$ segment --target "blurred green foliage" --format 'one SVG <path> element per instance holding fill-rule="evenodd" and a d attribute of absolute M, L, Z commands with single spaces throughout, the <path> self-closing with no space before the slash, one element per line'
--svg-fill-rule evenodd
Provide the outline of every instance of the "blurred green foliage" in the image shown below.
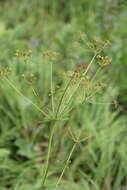
<path fill-rule="evenodd" d="M 127 21 L 127 4 L 126 0 L 67 0 L 46 0 L 0 0 L 0 69 L 5 66 L 10 65 L 13 71 L 10 78 L 22 93 L 36 103 L 40 105 L 41 108 L 46 107 L 49 101 L 49 79 L 50 75 L 48 61 L 43 60 L 42 55 L 43 51 L 50 48 L 60 53 L 61 55 L 54 65 L 53 72 L 54 81 L 60 85 L 64 82 L 62 73 L 73 66 L 70 56 L 77 56 L 78 58 L 87 62 L 89 55 L 78 47 L 74 49 L 73 45 L 81 32 L 85 33 L 89 39 L 96 37 L 110 40 L 112 45 L 105 53 L 111 57 L 113 63 L 107 73 L 108 81 L 108 90 L 109 94 L 105 93 L 102 98 L 104 102 L 112 102 L 112 97 L 117 100 L 119 105 L 117 109 L 108 104 L 87 104 L 83 105 L 71 114 L 69 121 L 62 123 L 62 126 L 55 136 L 55 141 L 53 146 L 50 170 L 46 184 L 51 190 L 62 190 L 66 189 L 79 190 L 107 190 L 120 188 L 122 186 L 127 186 L 127 140 L 126 136 L 127 132 L 126 126 L 127 126 L 126 112 L 127 106 L 127 54 L 127 29 L 126 25 Z M 30 190 L 39 189 L 41 178 L 40 174 L 43 167 L 43 163 L 46 156 L 49 134 L 49 129 L 50 123 L 44 121 L 42 115 L 37 112 L 32 106 L 21 97 L 1 78 L 0 81 L 0 190 Z M 77 146 L 72 157 L 70 167 L 65 173 L 61 184 L 59 188 L 53 188 L 60 174 L 73 144 L 72 140 L 67 133 L 67 126 L 71 127 L 75 135 L 80 129 L 84 136 L 91 135 L 93 137 Z M 33 93 L 21 76 L 25 71 L 28 76 L 30 72 L 38 76 L 34 85 L 39 94 L 39 99 Z M 33 54 L 28 64 L 25 65 L 22 60 L 16 58 L 14 54 L 17 49 L 22 50 L 32 49 Z"/>

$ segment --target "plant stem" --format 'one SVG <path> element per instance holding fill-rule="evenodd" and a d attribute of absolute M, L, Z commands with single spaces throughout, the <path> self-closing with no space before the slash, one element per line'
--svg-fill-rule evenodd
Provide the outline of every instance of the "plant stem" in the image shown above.
<path fill-rule="evenodd" d="M 43 173 L 41 185 L 41 190 L 44 190 L 45 188 L 45 181 L 47 177 L 48 174 L 49 164 L 51 152 L 52 144 L 54 133 L 56 126 L 56 124 L 54 124 L 51 130 L 50 136 L 49 139 L 48 149 L 45 165 L 43 171 L 44 169 Z"/>
<path fill-rule="evenodd" d="M 50 79 L 51 93 L 51 98 L 52 110 L 54 114 L 54 97 L 53 92 L 54 94 L 53 89 L 53 75 L 52 71 L 53 73 L 52 68 L 52 61 L 50 64 Z"/>
<path fill-rule="evenodd" d="M 76 143 L 75 143 L 72 148 L 67 160 L 64 167 L 62 172 L 56 184 L 56 188 L 58 186 L 63 176 L 65 171 L 68 166 L 70 159 L 73 153 L 76 146 Z"/>
<path fill-rule="evenodd" d="M 25 99 L 32 105 L 40 112 L 45 116 L 48 117 L 48 115 L 43 111 L 35 104 L 28 98 L 21 93 L 13 84 L 14 83 L 10 82 L 10 80 L 6 77 L 4 78 L 9 85 L 21 96 L 25 98 L 23 99 Z"/>
<path fill-rule="evenodd" d="M 68 105 L 74 95 L 78 89 L 80 85 L 80 83 L 81 83 L 83 79 L 81 78 L 78 83 L 74 91 L 70 97 L 68 101 Z M 83 74 L 84 77 L 88 72 L 94 60 L 97 55 L 96 53 L 91 60 L 86 70 Z M 66 110 L 66 105 L 61 112 L 61 113 L 64 112 L 65 108 Z"/>
<path fill-rule="evenodd" d="M 58 186 L 63 176 L 66 169 L 67 168 L 72 155 L 79 140 L 81 133 L 81 131 L 78 135 L 78 136 L 74 144 L 73 145 L 68 157 L 68 158 L 66 162 L 62 172 L 56 184 L 56 188 Z M 74 140 L 76 139 L 73 139 L 73 136 L 72 139 Z"/>
<path fill-rule="evenodd" d="M 67 84 L 65 89 L 62 95 L 59 103 L 58 106 L 56 113 L 56 119 L 57 117 L 59 112 L 62 102 L 67 90 L 68 90 L 69 87 L 71 83 L 72 79 L 73 81 L 73 76 L 69 81 L 68 84 Z"/>

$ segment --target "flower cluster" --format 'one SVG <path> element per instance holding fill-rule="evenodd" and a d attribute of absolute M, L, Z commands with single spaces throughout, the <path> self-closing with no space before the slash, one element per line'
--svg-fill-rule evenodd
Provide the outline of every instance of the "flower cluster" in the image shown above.
<path fill-rule="evenodd" d="M 59 55 L 59 53 L 55 51 L 47 50 L 43 52 L 43 55 L 48 58 L 48 59 L 52 61 L 56 60 L 56 59 Z"/>
<path fill-rule="evenodd" d="M 31 55 L 32 54 L 32 50 L 24 51 L 16 50 L 15 54 L 13 54 L 17 57 L 20 57 L 24 59 L 25 61 L 28 60 L 28 59 Z"/>
<path fill-rule="evenodd" d="M 12 70 L 8 67 L 4 68 L 4 69 L 0 71 L 0 77 L 5 76 L 7 76 L 11 71 Z"/>
<path fill-rule="evenodd" d="M 103 40 L 96 38 L 91 42 L 87 42 L 87 45 L 90 50 L 91 48 L 91 51 L 95 53 L 95 54 L 100 52 L 111 45 L 110 41 L 106 40 Z"/>
<path fill-rule="evenodd" d="M 33 84 L 37 79 L 37 77 L 32 73 L 28 74 L 30 75 L 25 75 L 24 73 L 20 76 L 25 79 L 25 81 L 29 84 Z"/>
<path fill-rule="evenodd" d="M 107 56 L 103 57 L 105 56 L 98 55 L 96 58 L 98 62 L 101 67 L 104 67 L 110 64 L 111 63 L 111 59 Z"/>
<path fill-rule="evenodd" d="M 100 83 L 99 83 L 94 86 L 94 90 L 98 93 L 101 93 L 102 91 L 102 89 L 104 89 L 103 85 Z"/>
<path fill-rule="evenodd" d="M 83 73 L 72 71 L 67 71 L 69 72 L 65 73 L 65 76 L 69 78 L 73 79 L 73 84 L 75 84 L 79 81 L 81 81 L 80 84 L 84 85 L 88 85 L 90 81 L 90 79 L 88 75 L 84 76 Z"/>

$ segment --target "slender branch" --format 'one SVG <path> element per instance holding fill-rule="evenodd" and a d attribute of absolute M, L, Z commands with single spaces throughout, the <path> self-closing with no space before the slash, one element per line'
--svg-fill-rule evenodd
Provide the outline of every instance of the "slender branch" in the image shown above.
<path fill-rule="evenodd" d="M 72 155 L 75 149 L 77 144 L 79 141 L 78 141 L 80 137 L 81 133 L 82 132 L 80 132 L 77 138 L 78 139 L 74 139 L 72 138 L 75 142 L 73 145 L 68 157 L 68 159 L 66 161 L 65 165 L 59 178 L 56 184 L 56 188 L 58 186 L 63 176 L 66 169 L 67 168 L 70 161 Z"/>
<path fill-rule="evenodd" d="M 78 89 L 80 85 L 81 81 L 82 83 L 83 78 L 82 77 L 79 81 L 79 82 L 76 87 L 74 91 L 70 97 L 68 101 L 68 103 L 69 103 L 74 95 Z M 83 74 L 84 77 L 88 72 L 94 60 L 97 55 L 96 53 L 91 60 L 86 70 Z M 63 110 L 62 109 L 61 113 L 64 112 L 65 108 L 66 110 L 66 105 Z"/>
<path fill-rule="evenodd" d="M 48 115 L 43 111 L 35 104 L 28 98 L 21 93 L 13 84 L 7 77 L 4 77 L 4 78 L 9 85 L 21 96 L 25 99 L 27 100 L 25 101 L 27 101 L 32 105 L 40 112 L 45 116 L 48 117 Z"/>
<path fill-rule="evenodd" d="M 72 77 L 69 81 L 62 95 L 59 103 L 58 106 L 56 113 L 56 117 L 57 117 L 62 103 L 64 97 L 73 79 L 73 75 Z"/>
<path fill-rule="evenodd" d="M 49 64 L 51 65 L 50 72 L 50 80 L 51 94 L 51 98 L 52 110 L 54 114 L 54 108 L 55 110 L 54 105 L 54 97 L 53 92 L 54 94 L 53 89 L 53 75 L 52 62 Z"/>
<path fill-rule="evenodd" d="M 45 170 L 43 172 L 41 186 L 41 190 L 44 190 L 45 188 L 45 182 L 48 174 L 49 164 L 51 152 L 53 138 L 56 126 L 56 125 L 55 123 L 53 127 L 52 127 L 49 139 L 48 149 L 45 165 L 43 170 Z"/>
<path fill-rule="evenodd" d="M 58 186 L 63 176 L 66 169 L 67 168 L 71 157 L 77 144 L 78 143 L 74 143 L 74 144 L 69 155 L 64 167 L 62 172 L 56 184 L 56 188 Z"/>

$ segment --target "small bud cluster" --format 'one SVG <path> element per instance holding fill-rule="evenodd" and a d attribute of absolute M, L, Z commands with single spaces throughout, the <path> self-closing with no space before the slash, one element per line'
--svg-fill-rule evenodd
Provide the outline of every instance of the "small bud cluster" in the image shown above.
<path fill-rule="evenodd" d="M 87 42 L 87 45 L 95 54 L 100 52 L 104 49 L 110 46 L 112 44 L 107 40 L 102 40 L 97 38 L 95 39 L 91 42 Z"/>
<path fill-rule="evenodd" d="M 59 55 L 59 53 L 55 51 L 47 50 L 43 52 L 43 55 L 49 59 L 49 60 L 53 61 L 57 60 L 56 59 Z"/>
<path fill-rule="evenodd" d="M 20 76 L 25 79 L 28 84 L 30 84 L 34 83 L 37 79 L 37 77 L 32 73 L 28 74 L 30 75 L 25 75 L 24 73 Z"/>
<path fill-rule="evenodd" d="M 101 93 L 103 88 L 103 85 L 100 83 L 99 83 L 94 86 L 94 90 L 98 93 Z"/>
<path fill-rule="evenodd" d="M 103 67 L 104 67 L 110 64 L 111 63 L 111 59 L 107 56 L 103 57 L 105 56 L 98 55 L 96 58 L 99 63 L 100 66 Z"/>
<path fill-rule="evenodd" d="M 15 54 L 13 54 L 17 57 L 20 57 L 24 59 L 25 61 L 28 60 L 28 59 L 31 55 L 32 54 L 32 50 L 24 51 L 16 50 Z"/>
<path fill-rule="evenodd" d="M 73 80 L 73 84 L 77 83 L 77 81 L 81 80 L 81 84 L 86 84 L 84 85 L 89 84 L 90 80 L 89 82 L 89 76 L 86 75 L 85 77 L 82 73 L 73 71 L 67 71 L 69 72 L 65 73 L 65 76 L 69 78 L 72 78 Z"/>
<path fill-rule="evenodd" d="M 101 44 L 106 47 L 111 46 L 111 42 L 108 40 L 102 40 L 99 38 L 94 38 L 94 41 L 99 44 Z"/>
<path fill-rule="evenodd" d="M 75 71 L 78 72 L 83 72 L 87 69 L 88 65 L 89 64 L 85 64 L 83 61 L 80 63 L 76 64 L 76 68 Z"/>
<path fill-rule="evenodd" d="M 11 71 L 12 70 L 8 67 L 4 68 L 1 72 L 0 70 L 0 77 L 5 76 L 7 76 Z"/>

